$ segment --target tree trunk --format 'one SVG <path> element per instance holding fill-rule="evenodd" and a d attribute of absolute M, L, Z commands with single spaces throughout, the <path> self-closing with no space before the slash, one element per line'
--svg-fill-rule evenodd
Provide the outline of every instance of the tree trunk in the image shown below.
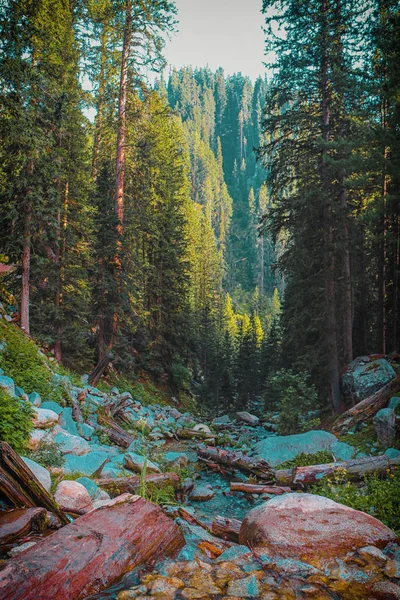
<path fill-rule="evenodd" d="M 383 474 L 396 468 L 400 465 L 400 456 L 390 460 L 387 456 L 368 457 L 364 458 L 319 465 L 313 465 L 286 470 L 280 470 L 276 471 L 276 483 L 289 485 L 295 488 L 301 488 L 316 484 L 323 479 L 339 471 L 343 471 L 343 476 L 345 480 L 360 481 L 367 475 L 375 474 Z"/>
<path fill-rule="evenodd" d="M 243 453 L 239 452 L 229 451 L 212 447 L 208 447 L 204 449 L 200 448 L 197 451 L 199 459 L 207 464 L 211 464 L 216 463 L 235 470 L 239 470 L 256 476 L 266 482 L 274 482 L 274 471 L 267 462 L 261 459 L 257 459 L 250 457 Z"/>
<path fill-rule="evenodd" d="M 56 599 L 81 600 L 104 590 L 128 572 L 141 565 L 174 556 L 184 546 L 185 541 L 179 527 L 170 519 L 163 514 L 161 508 L 136 496 L 126 494 L 116 499 L 108 505 L 97 509 L 79 518 L 24 552 L 22 556 L 8 561 L 0 573 L 0 600 L 52 600 Z"/>
<path fill-rule="evenodd" d="M 69 522 L 67 517 L 60 509 L 53 499 L 18 455 L 6 442 L 0 442 L 0 493 L 9 501 L 12 506 L 17 508 L 28 507 L 43 507 L 52 512 L 60 519 L 61 523 L 66 524 Z"/>
<path fill-rule="evenodd" d="M 105 101 L 106 73 L 107 51 L 107 33 L 105 24 L 103 24 L 100 36 L 100 47 L 101 57 L 99 79 L 99 84 L 96 110 L 95 127 L 93 143 L 92 169 L 91 176 L 94 182 L 96 181 L 98 173 L 98 163 L 100 154 L 101 140 L 103 121 L 103 116 Z"/>
<path fill-rule="evenodd" d="M 281 495 L 292 491 L 290 487 L 284 487 L 270 486 L 238 482 L 231 482 L 230 487 L 231 491 L 241 492 L 253 494 L 262 494 Z"/>
<path fill-rule="evenodd" d="M 334 423 L 332 427 L 332 432 L 337 435 L 342 435 L 354 427 L 357 423 L 366 421 L 374 416 L 381 408 L 385 407 L 389 399 L 394 395 L 400 391 L 400 377 L 397 377 L 371 396 L 363 400 L 341 415 Z"/>
<path fill-rule="evenodd" d="M 41 532 L 45 530 L 47 522 L 47 511 L 43 508 L 38 507 L 36 508 L 24 508 L 7 511 L 0 511 L 0 547 L 15 542 L 32 531 Z"/>
<path fill-rule="evenodd" d="M 335 305 L 335 266 L 334 243 L 334 233 L 332 219 L 332 203 L 331 196 L 332 192 L 330 184 L 327 161 L 327 145 L 330 139 L 330 93 L 328 79 L 328 39 L 329 35 L 327 19 L 327 0 L 321 0 L 322 30 L 321 65 L 321 108 L 322 118 L 321 127 L 322 137 L 325 145 L 321 152 L 320 171 L 323 199 L 323 229 L 325 266 L 324 281 L 326 310 L 325 331 L 329 395 L 334 413 L 339 413 L 341 399 L 339 373 Z"/>
<path fill-rule="evenodd" d="M 23 211 L 24 211 L 23 224 L 23 240 L 22 263 L 21 296 L 21 327 L 28 335 L 30 332 L 30 320 L 29 313 L 30 291 L 30 268 L 31 246 L 31 236 L 32 214 L 31 197 L 32 191 L 30 187 L 29 187 L 26 194 Z M 29 182 L 33 174 L 33 160 L 29 158 L 26 170 L 28 181 Z"/>
<path fill-rule="evenodd" d="M 225 540 L 231 541 L 239 544 L 239 533 L 242 522 L 236 519 L 231 519 L 220 516 L 216 516 L 212 522 L 211 529 L 212 534 Z"/>
<path fill-rule="evenodd" d="M 131 475 L 133 476 L 118 478 L 101 478 L 95 479 L 95 483 L 100 487 L 109 493 L 112 498 L 118 496 L 122 493 L 136 493 L 139 489 L 142 483 L 140 475 Z M 180 481 L 179 476 L 175 473 L 163 473 L 161 474 L 150 474 L 145 477 L 144 483 L 157 487 L 163 488 L 162 487 L 169 484 L 173 486 L 175 490 L 178 490 L 180 486 Z"/>

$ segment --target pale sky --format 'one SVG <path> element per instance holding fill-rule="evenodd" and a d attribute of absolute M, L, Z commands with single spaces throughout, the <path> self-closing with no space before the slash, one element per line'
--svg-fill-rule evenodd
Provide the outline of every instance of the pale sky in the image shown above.
<path fill-rule="evenodd" d="M 263 65 L 264 55 L 264 36 L 261 28 L 264 22 L 260 11 L 262 0 L 175 0 L 178 11 L 179 27 L 179 33 L 174 35 L 171 41 L 167 41 L 165 56 L 169 64 L 178 68 L 187 65 L 198 67 L 208 66 L 214 71 L 220 66 L 224 68 L 226 74 L 241 72 L 254 80 L 260 75 L 264 75 L 266 71 Z"/>

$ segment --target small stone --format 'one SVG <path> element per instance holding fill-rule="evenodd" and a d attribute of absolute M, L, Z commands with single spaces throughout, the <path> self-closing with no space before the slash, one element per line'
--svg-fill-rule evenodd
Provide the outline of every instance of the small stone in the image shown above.
<path fill-rule="evenodd" d="M 160 467 L 150 460 L 145 457 L 132 452 L 128 452 L 125 454 L 124 465 L 126 468 L 135 472 L 141 473 L 144 467 L 148 473 L 161 473 Z"/>
<path fill-rule="evenodd" d="M 250 425 L 258 425 L 259 423 L 259 418 L 256 416 L 246 411 L 241 411 L 236 413 L 236 415 L 238 419 Z"/>
<path fill-rule="evenodd" d="M 211 486 L 196 486 L 193 490 L 190 495 L 191 500 L 196 501 L 207 501 L 213 498 L 215 494 L 214 491 Z"/>
<path fill-rule="evenodd" d="M 228 586 L 227 593 L 228 596 L 236 596 L 246 598 L 259 598 L 260 588 L 259 583 L 257 579 L 254 575 L 250 575 L 250 576 L 243 579 L 238 580 L 230 582 Z"/>
<path fill-rule="evenodd" d="M 374 426 L 378 439 L 379 443 L 384 446 L 390 446 L 394 443 L 396 436 L 396 418 L 394 410 L 389 408 L 383 408 L 374 416 L 373 420 Z"/>
<path fill-rule="evenodd" d="M 206 593 L 201 591 L 194 588 L 185 588 L 181 593 L 182 596 L 188 600 L 208 599 L 210 597 Z"/>
<path fill-rule="evenodd" d="M 35 428 L 42 429 L 47 429 L 53 427 L 58 424 L 59 420 L 59 416 L 54 411 L 46 409 L 39 408 L 34 409 L 33 422 Z"/>
<path fill-rule="evenodd" d="M 388 559 L 386 555 L 378 548 L 374 546 L 366 546 L 359 549 L 359 555 L 366 560 L 369 561 L 373 560 L 374 561 L 381 565 L 384 565 Z"/>
<path fill-rule="evenodd" d="M 38 392 L 33 392 L 28 395 L 28 397 L 29 401 L 34 405 L 37 407 L 40 407 L 42 402 L 40 394 L 36 393 Z"/>
<path fill-rule="evenodd" d="M 206 433 L 211 433 L 211 431 L 209 427 L 205 424 L 201 423 L 200 424 L 196 424 L 193 428 L 194 431 L 198 431 Z"/>
<path fill-rule="evenodd" d="M 26 550 L 36 545 L 38 543 L 36 542 L 30 541 L 32 542 L 27 542 L 11 549 L 8 553 L 8 555 L 12 558 L 20 554 Z"/>
<path fill-rule="evenodd" d="M 177 591 L 185 586 L 184 582 L 181 579 L 173 577 L 158 577 L 154 582 L 151 587 L 151 596 L 159 596 L 162 598 L 168 598 L 170 595 L 172 599 Z"/>
<path fill-rule="evenodd" d="M 13 380 L 9 377 L 2 375 L 0 377 L 0 388 L 4 390 L 9 396 L 14 397 L 16 396 L 15 389 L 15 385 Z"/>
<path fill-rule="evenodd" d="M 191 577 L 189 583 L 190 587 L 194 588 L 200 591 L 210 595 L 216 595 L 221 593 L 221 589 L 215 585 L 213 580 L 210 574 L 204 572 L 201 568 Z"/>

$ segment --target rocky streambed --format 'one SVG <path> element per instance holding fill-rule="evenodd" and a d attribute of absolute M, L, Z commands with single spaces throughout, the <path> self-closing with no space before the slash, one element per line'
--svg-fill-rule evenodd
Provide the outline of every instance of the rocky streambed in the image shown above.
<path fill-rule="evenodd" d="M 23 457 L 25 467 L 10 474 L 9 464 L 0 463 L 0 473 L 8 477 L 13 492 L 1 484 L 3 515 L 14 515 L 12 528 L 0 514 L 0 543 L 3 561 L 0 568 L 0 599 L 92 598 L 125 600 L 129 598 L 259 598 L 400 599 L 400 553 L 398 536 L 373 517 L 307 492 L 309 484 L 345 468 L 353 478 L 361 478 L 365 473 L 397 469 L 400 452 L 393 447 L 374 459 L 340 440 L 330 432 L 319 430 L 291 436 L 278 436 L 277 414 L 262 422 L 256 416 L 243 411 L 208 421 L 179 410 L 176 406 L 142 405 L 136 398 L 115 388 L 106 393 L 85 384 L 75 387 L 67 377 L 55 376 L 64 387 L 67 406 L 40 398 L 36 392 L 27 396 L 8 376 L 0 375 L 0 386 L 18 401 L 34 405 L 34 428 L 30 441 L 31 457 Z M 331 464 L 279 471 L 277 466 L 302 454 L 311 454 L 329 452 L 333 459 Z M 61 459 L 58 466 L 40 465 L 41 452 L 52 448 Z M 68 515 L 71 524 L 61 527 L 59 515 Z M 14 492 L 22 484 L 24 503 Z M 32 490 L 31 481 L 37 481 L 43 491 Z"/>

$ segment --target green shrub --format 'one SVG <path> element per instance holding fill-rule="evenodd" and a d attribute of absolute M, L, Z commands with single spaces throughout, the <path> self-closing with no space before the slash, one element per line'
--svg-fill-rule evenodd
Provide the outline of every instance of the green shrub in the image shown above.
<path fill-rule="evenodd" d="M 21 453 L 25 450 L 29 437 L 30 433 L 33 428 L 32 420 L 33 410 L 31 406 L 26 402 L 18 398 L 13 398 L 0 389 L 0 439 L 10 444 L 16 452 Z"/>
<path fill-rule="evenodd" d="M 63 455 L 59 449 L 54 441 L 47 441 L 43 440 L 39 442 L 37 449 L 29 453 L 29 457 L 36 462 L 46 467 L 61 467 L 65 464 L 65 459 Z"/>
<path fill-rule="evenodd" d="M 316 388 L 310 381 L 310 376 L 307 372 L 294 373 L 293 371 L 282 369 L 270 376 L 267 381 L 264 396 L 268 408 L 274 406 L 279 412 L 279 430 L 281 435 L 287 435 L 297 433 L 304 431 L 304 421 L 308 411 L 316 409 L 318 404 L 318 396 Z"/>
<path fill-rule="evenodd" d="M 397 467 L 392 473 L 388 473 L 387 479 L 382 479 L 375 475 L 366 477 L 364 482 L 364 486 L 360 487 L 347 481 L 346 473 L 340 474 L 334 474 L 330 477 L 312 487 L 311 492 L 326 497 L 350 507 L 365 512 L 378 519 L 393 530 L 399 535 L 400 533 L 400 471 Z"/>
<path fill-rule="evenodd" d="M 190 391 L 190 383 L 192 378 L 190 370 L 183 364 L 179 360 L 172 362 L 171 369 L 171 383 L 177 390 L 181 390 Z"/>
<path fill-rule="evenodd" d="M 299 453 L 294 459 L 286 461 L 277 467 L 277 469 L 288 469 L 292 468 L 312 465 L 325 464 L 329 463 L 334 462 L 334 458 L 331 452 L 327 450 L 323 450 L 313 454 Z"/>

